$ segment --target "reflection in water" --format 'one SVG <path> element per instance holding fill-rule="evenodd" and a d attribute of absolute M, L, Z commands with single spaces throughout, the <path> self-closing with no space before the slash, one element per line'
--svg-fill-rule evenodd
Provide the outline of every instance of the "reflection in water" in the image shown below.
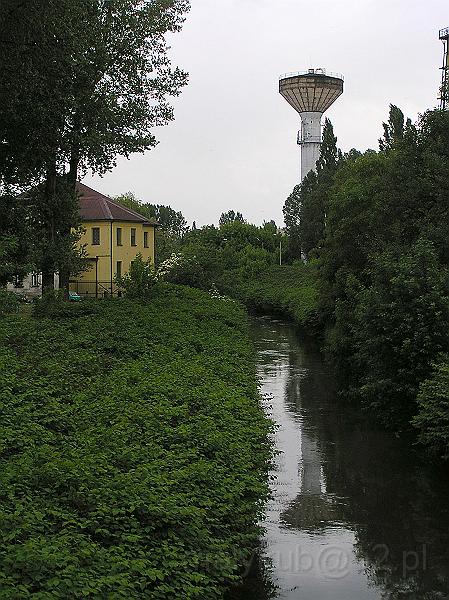
<path fill-rule="evenodd" d="M 335 399 L 331 381 L 318 354 L 299 341 L 292 326 L 267 319 L 256 319 L 253 333 L 258 353 L 262 393 L 269 395 L 270 416 L 278 423 L 276 444 L 281 453 L 278 457 L 272 489 L 274 497 L 267 508 L 260 558 L 244 585 L 232 595 L 232 599 L 265 600 L 270 598 L 311 600 L 449 600 L 449 480 L 447 471 L 440 471 L 423 461 L 409 444 L 381 431 Z"/>

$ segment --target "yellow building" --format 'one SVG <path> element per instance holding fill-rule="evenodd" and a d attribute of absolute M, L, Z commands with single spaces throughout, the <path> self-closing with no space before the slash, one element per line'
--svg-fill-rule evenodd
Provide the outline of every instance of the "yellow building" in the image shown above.
<path fill-rule="evenodd" d="M 77 277 L 70 280 L 70 290 L 75 291 L 81 296 L 100 297 L 119 293 L 114 281 L 116 275 L 122 275 L 126 273 L 137 254 L 141 254 L 144 260 L 150 259 L 154 265 L 155 249 L 155 229 L 157 222 L 141 215 L 83 184 L 78 183 L 77 188 L 80 195 L 80 211 L 81 219 L 85 232 L 79 241 L 80 245 L 85 245 L 91 267 Z"/>

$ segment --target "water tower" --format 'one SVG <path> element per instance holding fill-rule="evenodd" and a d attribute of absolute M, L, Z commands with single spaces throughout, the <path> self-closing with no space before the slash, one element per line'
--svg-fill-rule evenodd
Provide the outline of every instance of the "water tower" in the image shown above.
<path fill-rule="evenodd" d="M 308 71 L 281 75 L 279 82 L 279 92 L 299 114 L 301 118 L 301 129 L 298 133 L 297 143 L 301 146 L 301 181 L 310 170 L 315 170 L 317 161 L 320 155 L 320 147 L 322 139 L 321 130 L 321 118 L 323 114 L 343 92 L 343 75 L 328 73 L 323 69 L 309 69 Z"/>

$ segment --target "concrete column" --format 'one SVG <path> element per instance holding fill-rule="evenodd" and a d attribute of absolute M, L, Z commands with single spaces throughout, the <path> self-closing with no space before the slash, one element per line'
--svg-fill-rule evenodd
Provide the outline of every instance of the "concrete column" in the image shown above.
<path fill-rule="evenodd" d="M 311 170 L 316 170 L 316 163 L 320 156 L 321 140 L 322 142 L 321 131 L 321 122 L 322 112 L 300 112 L 301 122 L 301 130 L 298 137 L 298 143 L 301 147 L 301 182 Z"/>

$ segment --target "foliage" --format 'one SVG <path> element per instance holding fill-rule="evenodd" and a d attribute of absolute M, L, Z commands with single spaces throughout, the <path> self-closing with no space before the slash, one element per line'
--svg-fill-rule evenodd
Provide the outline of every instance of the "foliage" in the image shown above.
<path fill-rule="evenodd" d="M 188 226 L 186 220 L 180 211 L 176 211 L 169 206 L 146 203 L 142 202 L 131 192 L 114 197 L 115 200 L 150 219 L 154 219 L 160 224 L 155 233 L 155 261 L 158 266 L 163 262 L 170 258 L 170 255 L 179 251 L 182 240 L 188 230 Z"/>
<path fill-rule="evenodd" d="M 30 243 L 30 236 L 29 223 L 27 219 L 23 204 L 17 203 L 13 194 L 5 194 L 0 195 L 0 286 L 4 286 L 8 282 L 12 280 L 14 276 L 23 277 L 31 270 L 32 263 Z"/>
<path fill-rule="evenodd" d="M 258 534 L 257 524 L 267 492 L 267 470 L 271 452 L 267 438 L 270 427 L 258 402 L 253 350 L 249 340 L 245 315 L 237 304 L 212 298 L 201 291 L 164 284 L 155 288 L 151 303 L 134 303 L 125 299 L 66 304 L 66 313 L 57 318 L 24 319 L 17 316 L 4 318 L 0 330 L 0 375 L 2 419 L 0 425 L 0 598 L 95 598 L 99 597 L 221 599 L 224 587 L 239 578 L 240 566 L 247 560 Z"/>
<path fill-rule="evenodd" d="M 219 285 L 222 290 L 229 295 L 243 302 L 250 310 L 255 312 L 276 315 L 289 319 L 301 327 L 317 334 L 319 321 L 318 306 L 319 295 L 318 274 L 313 264 L 307 265 L 297 263 L 294 265 L 274 266 L 266 267 L 255 276 L 242 275 L 238 276 L 232 272 L 225 273 Z"/>
<path fill-rule="evenodd" d="M 190 286 L 202 289 L 207 289 L 207 282 L 205 281 L 204 270 L 195 256 L 189 256 L 185 253 L 173 253 L 170 257 L 161 263 L 157 271 L 158 278 L 166 282 Z"/>
<path fill-rule="evenodd" d="M 296 185 L 286 200 L 283 208 L 283 212 L 286 232 L 289 237 L 289 254 L 291 259 L 301 259 L 301 242 L 300 229 L 301 207 L 301 185 Z"/>
<path fill-rule="evenodd" d="M 313 252 L 318 250 L 322 247 L 325 235 L 325 221 L 328 208 L 330 189 L 342 154 L 338 151 L 331 121 L 326 118 L 321 146 L 321 154 L 316 166 L 317 172 L 311 171 L 305 176 L 300 186 L 296 186 L 285 202 L 283 209 L 287 232 L 290 237 L 289 251 L 292 259 L 313 256 Z"/>
<path fill-rule="evenodd" d="M 19 300 L 16 294 L 8 291 L 0 286 L 0 315 L 4 315 L 10 313 L 17 312 L 19 305 Z"/>
<path fill-rule="evenodd" d="M 245 223 L 242 213 L 238 212 L 239 211 L 235 212 L 234 210 L 229 210 L 229 211 L 222 213 L 219 219 L 219 226 L 221 227 L 224 225 L 230 224 L 231 223 L 238 222 Z"/>
<path fill-rule="evenodd" d="M 261 227 L 235 221 L 224 225 L 219 229 L 213 226 L 207 226 L 189 231 L 183 240 L 178 257 L 178 263 L 175 269 L 171 269 L 169 280 L 174 282 L 181 283 L 208 290 L 214 283 L 219 286 L 224 273 L 229 270 L 240 274 L 247 271 L 259 272 L 263 265 L 271 264 L 277 260 L 278 237 L 276 227 L 271 223 L 266 223 Z"/>
<path fill-rule="evenodd" d="M 171 70 L 164 34 L 180 30 L 188 2 L 184 0 L 156 1 L 124 0 L 116 5 L 104 0 L 53 1 L 22 4 L 7 0 L 1 7 L 2 36 L 8 43 L 2 45 L 9 59 L 0 61 L 2 80 L 8 84 L 4 92 L 5 119 L 10 119 L 4 132 L 6 144 L 11 144 L 8 160 L 14 161 L 14 150 L 22 161 L 25 147 L 38 154 L 43 167 L 55 152 L 57 162 L 74 159 L 73 152 L 78 154 L 78 165 L 103 173 L 114 165 L 116 154 L 127 156 L 132 152 L 141 152 L 157 143 L 150 129 L 173 119 L 173 113 L 165 98 L 177 94 L 186 81 L 186 74 L 177 69 Z M 13 140 L 16 128 L 25 137 L 20 144 Z M 30 125 L 27 138 L 23 130 Z"/>
<path fill-rule="evenodd" d="M 56 271 L 60 273 L 66 271 L 72 275 L 76 275 L 88 268 L 88 263 L 84 260 L 86 256 L 85 248 L 78 244 L 83 232 L 79 212 L 79 199 L 65 179 L 59 177 L 55 182 L 54 193 L 47 197 L 44 186 L 38 186 L 24 194 L 22 198 L 16 199 L 19 204 L 25 205 L 23 211 L 25 212 L 28 226 L 27 230 L 32 260 L 37 271 L 41 272 L 51 280 L 43 285 L 44 289 L 53 287 L 53 276 Z"/>
<path fill-rule="evenodd" d="M 157 281 L 157 275 L 150 259 L 144 261 L 141 253 L 138 253 L 130 265 L 129 271 L 121 276 L 116 276 L 115 281 L 118 287 L 124 290 L 126 297 L 130 299 L 144 299 L 150 297 L 152 289 Z"/>
<path fill-rule="evenodd" d="M 154 127 L 166 124 L 173 119 L 173 111 L 166 98 L 178 95 L 187 81 L 187 73 L 171 68 L 165 34 L 180 31 L 184 14 L 189 8 L 188 0 L 50 0 L 46 2 L 5 0 L 0 6 L 0 78 L 2 82 L 0 125 L 0 192 L 4 193 L 3 186 L 14 185 L 19 191 L 43 183 L 34 197 L 35 214 L 42 225 L 38 233 L 46 235 L 37 249 L 42 255 L 39 266 L 43 273 L 43 287 L 51 287 L 55 264 L 54 244 L 58 240 L 58 257 L 67 259 L 60 270 L 60 279 L 67 288 L 74 246 L 70 231 L 77 225 L 72 218 L 77 208 L 75 185 L 79 173 L 89 169 L 97 173 L 103 173 L 115 166 L 117 155 L 127 156 L 153 148 L 157 142 L 152 132 Z M 56 189 L 63 178 L 68 189 L 66 194 Z"/>
<path fill-rule="evenodd" d="M 406 428 L 417 410 L 416 399 L 420 383 L 429 376 L 431 364 L 448 346 L 449 329 L 447 268 L 449 264 L 449 251 L 447 233 L 449 225 L 449 150 L 449 116 L 441 111 L 428 111 L 413 126 L 397 107 L 391 106 L 380 152 L 368 151 L 363 154 L 352 152 L 340 158 L 334 175 L 327 183 L 328 194 L 324 241 L 314 251 L 320 256 L 321 290 L 321 310 L 326 316 L 328 327 L 328 345 L 342 388 L 385 424 L 397 430 Z"/>
<path fill-rule="evenodd" d="M 281 242 L 285 258 L 288 237 L 281 235 L 274 221 L 266 222 L 260 227 L 236 220 L 221 225 L 221 227 L 207 226 L 189 231 L 183 240 L 180 252 L 174 254 L 159 266 L 158 273 L 164 280 L 208 290 L 212 288 L 242 302 L 251 310 L 277 314 L 293 320 L 301 326 L 315 329 L 318 322 L 318 274 L 313 263 L 307 266 L 299 262 L 294 265 L 279 266 L 279 247 Z"/>
<path fill-rule="evenodd" d="M 410 128 L 411 126 L 411 120 L 407 119 L 406 125 L 404 125 L 404 114 L 397 106 L 390 104 L 389 118 L 387 123 L 383 123 L 384 134 L 383 138 L 379 139 L 379 147 L 381 151 L 386 151 L 394 148 L 403 140 L 404 136 L 405 127 Z"/>
<path fill-rule="evenodd" d="M 36 317 L 46 317 L 50 319 L 72 318 L 80 314 L 85 315 L 90 314 L 94 314 L 93 305 L 82 303 L 69 303 L 64 300 L 64 295 L 63 290 L 48 289 L 43 291 L 42 296 L 33 298 L 32 314 Z"/>
<path fill-rule="evenodd" d="M 434 455 L 449 461 L 449 355 L 443 355 L 433 366 L 433 371 L 430 377 L 422 382 L 417 399 L 418 409 L 417 415 L 413 419 L 414 426 L 418 429 L 420 436 L 420 440 Z"/>
<path fill-rule="evenodd" d="M 429 375 L 431 362 L 438 353 L 449 348 L 449 281 L 447 272 L 441 269 L 431 244 L 421 240 L 408 253 L 398 256 L 392 253 L 385 253 L 373 259 L 369 274 L 370 285 L 356 287 L 352 305 L 340 306 L 337 318 L 339 323 L 344 322 L 353 347 L 350 357 L 356 389 L 355 393 L 362 405 L 367 408 L 385 424 L 398 430 L 416 413 L 415 401 L 420 382 Z"/>

